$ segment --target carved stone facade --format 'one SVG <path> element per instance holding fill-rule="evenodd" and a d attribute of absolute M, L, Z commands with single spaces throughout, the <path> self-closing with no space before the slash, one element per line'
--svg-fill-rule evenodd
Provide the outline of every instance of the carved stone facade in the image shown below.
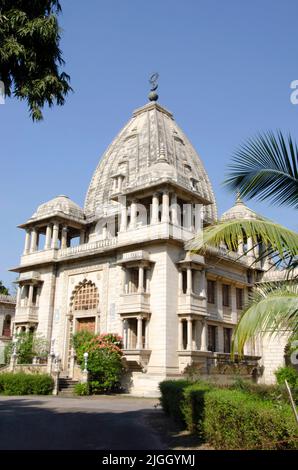
<path fill-rule="evenodd" d="M 8 295 L 0 295 L 0 365 L 4 364 L 5 360 L 4 351 L 6 346 L 12 337 L 12 331 L 15 314 L 16 301 L 15 297 Z"/>
<path fill-rule="evenodd" d="M 178 377 L 188 365 L 196 364 L 204 374 L 221 364 L 224 357 L 229 358 L 232 333 L 249 292 L 257 278 L 261 279 L 267 266 L 250 263 L 258 254 L 251 249 L 250 240 L 239 242 L 239 253 L 228 253 L 224 246 L 217 250 L 211 250 L 204 256 L 191 254 L 185 244 L 205 227 L 217 219 L 216 202 L 209 178 L 197 153 L 175 121 L 171 113 L 157 103 L 150 103 L 134 112 L 132 117 L 104 154 L 94 174 L 87 192 L 84 210 L 65 196 L 59 196 L 40 206 L 31 218 L 19 227 L 26 231 L 25 246 L 20 265 L 13 270 L 19 273 L 19 283 L 14 331 L 31 328 L 46 337 L 61 360 L 63 375 L 72 377 L 73 371 L 73 354 L 70 341 L 72 333 L 84 328 L 96 332 L 114 332 L 122 335 L 127 369 L 126 384 L 130 392 L 142 395 L 151 395 L 157 392 L 158 383 L 166 377 Z M 236 206 L 223 215 L 225 219 L 243 214 L 248 217 L 259 217 L 238 200 Z M 272 380 L 272 370 L 267 380 Z"/>

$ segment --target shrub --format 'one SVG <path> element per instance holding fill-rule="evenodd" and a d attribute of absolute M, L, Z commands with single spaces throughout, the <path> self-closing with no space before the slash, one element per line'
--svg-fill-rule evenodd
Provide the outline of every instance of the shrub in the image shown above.
<path fill-rule="evenodd" d="M 160 400 L 163 410 L 176 421 L 181 424 L 185 424 L 185 421 L 181 406 L 183 401 L 183 393 L 185 389 L 191 383 L 186 380 L 167 380 L 160 383 L 159 386 L 161 392 L 161 396 Z"/>
<path fill-rule="evenodd" d="M 298 374 L 296 370 L 292 367 L 291 366 L 287 366 L 285 367 L 281 367 L 276 370 L 275 373 L 276 378 L 279 385 L 284 385 L 286 379 L 289 385 L 289 386 L 294 388 L 298 387 Z"/>
<path fill-rule="evenodd" d="M 183 417 L 188 429 L 192 432 L 196 432 L 200 438 L 203 438 L 203 427 L 205 404 L 205 397 L 206 393 L 210 390 L 212 386 L 205 382 L 198 382 L 188 386 L 183 390 L 183 399 L 180 405 Z"/>
<path fill-rule="evenodd" d="M 16 337 L 17 340 L 16 349 L 18 364 L 31 364 L 34 357 L 45 358 L 47 357 L 49 351 L 49 347 L 48 342 L 43 336 L 32 332 L 20 332 Z M 11 340 L 5 348 L 5 363 L 9 362 L 14 346 Z"/>
<path fill-rule="evenodd" d="M 86 396 L 90 394 L 89 385 L 88 383 L 79 383 L 75 385 L 74 390 L 75 394 L 81 396 Z"/>
<path fill-rule="evenodd" d="M 235 390 L 210 390 L 205 396 L 205 406 L 204 431 L 206 438 L 210 444 L 219 449 L 298 449 L 298 440 L 297 426 L 293 416 L 292 411 L 289 405 L 284 404 L 278 407 L 273 403 L 269 401 L 263 401 L 247 393 Z"/>
<path fill-rule="evenodd" d="M 87 368 L 89 373 L 89 389 L 90 393 L 101 393 L 114 391 L 119 389 L 121 376 L 123 368 L 122 362 L 121 339 L 119 336 L 111 333 L 95 335 L 87 331 L 83 331 L 74 335 L 73 339 L 73 343 L 77 356 L 77 361 L 79 365 L 84 366 L 84 353 L 88 351 L 88 364 Z"/>
<path fill-rule="evenodd" d="M 54 384 L 53 379 L 48 375 L 42 374 L 8 373 L 0 374 L 0 394 L 7 395 L 28 395 L 32 394 L 41 395 L 46 395 L 51 394 Z"/>

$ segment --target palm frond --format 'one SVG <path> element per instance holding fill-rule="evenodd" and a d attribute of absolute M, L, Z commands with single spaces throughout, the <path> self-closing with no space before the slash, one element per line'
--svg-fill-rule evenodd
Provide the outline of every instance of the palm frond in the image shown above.
<path fill-rule="evenodd" d="M 207 250 L 209 246 L 220 247 L 223 241 L 229 251 L 236 251 L 240 240 L 244 238 L 252 238 L 253 244 L 257 244 L 261 238 L 265 251 L 275 253 L 282 260 L 297 256 L 298 252 L 298 233 L 284 227 L 269 220 L 257 220 L 240 219 L 221 222 L 206 228 L 186 244 L 187 249 L 195 252 L 199 251 L 203 252 Z"/>
<path fill-rule="evenodd" d="M 290 335 L 297 334 L 298 330 L 298 287 L 297 283 L 281 283 L 280 285 L 272 284 L 268 284 L 255 289 L 246 308 L 243 313 L 234 333 L 233 340 L 233 354 L 236 350 L 242 355 L 245 343 L 250 340 L 254 340 L 257 336 L 267 334 L 271 336 L 284 331 L 289 332 Z"/>
<path fill-rule="evenodd" d="M 231 189 L 240 191 L 241 196 L 261 200 L 270 199 L 272 203 L 290 206 L 298 208 L 298 149 L 296 144 L 292 139 L 290 135 L 284 137 L 281 131 L 277 131 L 275 136 L 273 132 L 269 132 L 262 134 L 258 134 L 255 138 L 251 138 L 240 147 L 233 155 L 232 162 L 228 167 L 230 171 L 224 183 Z"/>

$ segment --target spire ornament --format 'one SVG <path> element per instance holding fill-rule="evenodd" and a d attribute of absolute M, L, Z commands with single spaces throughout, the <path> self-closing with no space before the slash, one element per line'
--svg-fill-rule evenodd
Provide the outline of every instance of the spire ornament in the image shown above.
<path fill-rule="evenodd" d="M 150 92 L 148 96 L 149 101 L 157 101 L 158 99 L 158 94 L 156 93 L 157 87 L 158 89 L 158 84 L 157 82 L 159 78 L 159 74 L 158 73 L 154 73 L 150 76 L 149 81 L 150 85 L 151 84 Z"/>

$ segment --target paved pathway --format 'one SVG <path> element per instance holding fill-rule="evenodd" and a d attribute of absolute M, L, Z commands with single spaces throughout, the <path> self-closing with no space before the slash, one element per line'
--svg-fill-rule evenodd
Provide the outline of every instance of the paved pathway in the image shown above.
<path fill-rule="evenodd" d="M 145 399 L 141 398 L 105 396 L 101 397 L 79 398 L 37 397 L 0 397 L 0 449 L 67 449 L 94 450 L 98 449 L 109 450 L 141 450 L 165 449 L 165 445 L 161 442 L 160 438 L 150 426 L 145 418 L 148 414 L 161 413 L 154 408 L 157 403 L 158 399 Z"/>

